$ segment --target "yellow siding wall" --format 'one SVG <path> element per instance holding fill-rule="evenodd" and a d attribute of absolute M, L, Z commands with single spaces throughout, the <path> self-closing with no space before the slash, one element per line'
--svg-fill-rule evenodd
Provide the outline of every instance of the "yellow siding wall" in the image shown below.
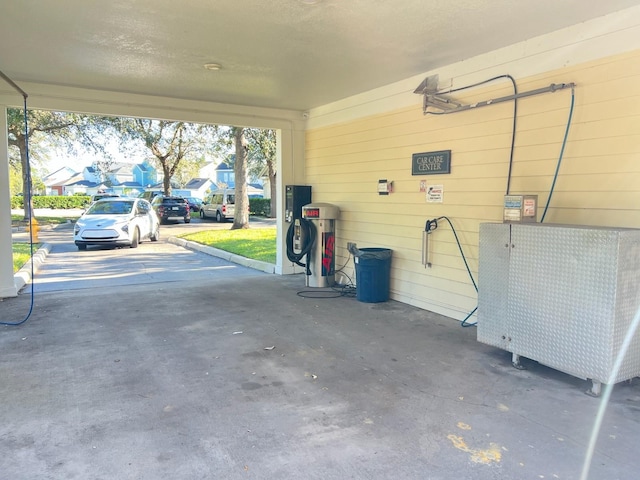
<path fill-rule="evenodd" d="M 306 138 L 306 179 L 313 188 L 313 201 L 338 204 L 342 212 L 337 225 L 337 269 L 346 263 L 344 271 L 355 280 L 353 261 L 347 257 L 346 242 L 356 242 L 359 247 L 382 247 L 392 249 L 391 298 L 460 319 L 476 306 L 477 297 L 449 227 L 444 221 L 430 236 L 432 269 L 421 266 L 422 233 L 426 220 L 441 216 L 450 217 L 475 278 L 478 264 L 478 233 L 480 223 L 501 221 L 503 196 L 506 189 L 514 104 L 510 102 L 443 116 L 423 116 L 420 97 L 416 96 L 416 106 L 308 131 Z M 552 83 L 576 83 L 573 119 L 556 187 L 545 222 L 640 228 L 640 50 L 526 78 L 516 78 L 520 92 L 547 86 Z M 519 100 L 511 193 L 539 194 L 539 220 L 547 199 L 561 148 L 570 109 L 571 89 Z M 411 154 L 437 150 L 452 150 L 451 175 L 411 176 Z M 509 80 L 501 80 L 485 86 L 455 93 L 455 98 L 464 102 L 482 101 L 513 93 Z M 421 180 L 444 186 L 444 203 L 428 203 L 419 189 Z M 394 192 L 387 196 L 377 195 L 378 179 L 393 181 Z"/>

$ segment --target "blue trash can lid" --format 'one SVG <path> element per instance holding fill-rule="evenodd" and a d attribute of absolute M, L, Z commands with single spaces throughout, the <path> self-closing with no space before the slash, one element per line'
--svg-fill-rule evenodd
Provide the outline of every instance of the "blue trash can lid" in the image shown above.
<path fill-rule="evenodd" d="M 392 250 L 385 248 L 355 248 L 349 251 L 356 257 L 366 259 L 372 259 L 385 260 L 391 258 L 392 254 Z"/>

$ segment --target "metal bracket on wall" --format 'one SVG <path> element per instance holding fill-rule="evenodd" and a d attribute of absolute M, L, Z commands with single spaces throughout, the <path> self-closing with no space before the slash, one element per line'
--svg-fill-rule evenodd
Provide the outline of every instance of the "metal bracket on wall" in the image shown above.
<path fill-rule="evenodd" d="M 455 101 L 447 95 L 451 90 L 438 91 L 438 75 L 433 75 L 425 79 L 414 92 L 414 93 L 423 95 L 423 114 L 433 113 L 438 114 L 448 114 L 472 109 L 517 99 L 524 98 L 545 93 L 550 93 L 568 88 L 575 88 L 576 83 L 569 83 L 551 84 L 546 87 L 488 100 L 465 105 Z M 437 109 L 437 112 L 428 111 L 429 107 Z"/>

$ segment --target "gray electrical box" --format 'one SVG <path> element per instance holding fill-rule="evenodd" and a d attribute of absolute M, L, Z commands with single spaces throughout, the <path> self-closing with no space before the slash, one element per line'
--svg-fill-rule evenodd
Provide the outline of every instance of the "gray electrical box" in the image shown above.
<path fill-rule="evenodd" d="M 296 219 L 300 219 L 302 216 L 302 207 L 307 204 L 311 203 L 311 186 L 303 185 L 285 185 L 285 221 L 291 223 Z"/>
<path fill-rule="evenodd" d="M 537 211 L 538 195 L 505 195 L 504 199 L 503 222 L 508 223 L 525 223 L 530 222 L 535 223 L 537 220 Z"/>
<path fill-rule="evenodd" d="M 636 330 L 618 371 L 614 371 L 614 366 L 640 307 L 640 230 L 630 229 L 531 223 L 527 224 L 481 224 L 480 229 L 478 315 L 477 340 L 513 352 L 514 366 L 519 366 L 519 356 L 525 357 L 577 377 L 593 380 L 592 394 L 599 395 L 602 383 L 616 383 L 640 376 L 640 329 Z"/>

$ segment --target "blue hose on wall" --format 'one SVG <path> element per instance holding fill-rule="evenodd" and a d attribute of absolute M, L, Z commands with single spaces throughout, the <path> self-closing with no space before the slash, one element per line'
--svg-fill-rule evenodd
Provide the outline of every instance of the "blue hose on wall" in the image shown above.
<path fill-rule="evenodd" d="M 571 102 L 569 115 L 562 145 L 554 176 L 547 201 L 540 222 L 543 223 L 554 191 L 559 171 L 561 165 L 569 131 L 571 124 L 575 101 L 575 90 L 572 86 L 571 93 Z"/>
<path fill-rule="evenodd" d="M 0 77 L 20 93 L 23 98 L 23 104 L 25 136 L 26 163 L 25 174 L 27 186 L 27 195 L 24 200 L 31 200 L 31 176 L 29 150 L 28 119 L 27 108 L 27 99 L 28 95 L 8 77 L 0 70 Z M 0 321 L 0 325 L 11 326 L 18 326 L 24 324 L 30 317 L 33 311 L 34 303 L 34 278 L 33 255 L 33 215 L 29 205 L 24 205 L 24 209 L 28 209 L 29 228 L 31 267 L 31 295 L 29 311 L 23 320 L 16 322 L 12 322 Z"/>

